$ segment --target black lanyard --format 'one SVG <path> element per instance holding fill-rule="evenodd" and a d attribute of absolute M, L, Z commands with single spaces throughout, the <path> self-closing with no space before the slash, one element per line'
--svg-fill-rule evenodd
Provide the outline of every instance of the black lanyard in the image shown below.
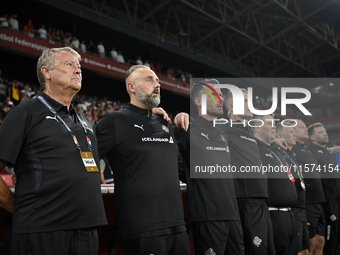
<path fill-rule="evenodd" d="M 283 154 L 284 152 L 286 156 L 287 154 L 287 157 L 291 159 L 291 160 L 295 166 L 295 168 L 297 171 L 298 177 L 301 179 L 299 180 L 303 180 L 303 177 L 302 172 L 300 173 L 298 164 L 296 164 L 296 163 L 293 159 L 293 158 L 289 156 L 289 154 L 285 151 L 283 149 Z"/>
<path fill-rule="evenodd" d="M 41 95 L 37 95 L 37 98 L 50 110 L 52 114 L 54 114 L 57 119 L 62 123 L 69 132 L 78 150 L 81 152 L 81 149 L 78 141 L 72 130 L 71 130 L 65 122 L 53 108 Z M 81 124 L 83 129 L 84 130 L 88 145 L 89 151 L 92 151 L 92 144 L 90 138 L 86 129 L 76 113 L 76 116 Z"/>

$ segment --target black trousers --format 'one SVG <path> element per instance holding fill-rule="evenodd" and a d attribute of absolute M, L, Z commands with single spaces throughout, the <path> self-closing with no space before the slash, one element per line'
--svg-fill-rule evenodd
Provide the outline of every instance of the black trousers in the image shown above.
<path fill-rule="evenodd" d="M 296 220 L 295 223 L 296 229 L 298 233 L 298 242 L 299 240 L 298 250 L 299 252 L 310 248 L 309 234 L 308 229 L 308 225 L 307 221 L 306 210 L 302 208 L 292 208 L 292 213 L 293 211 Z"/>
<path fill-rule="evenodd" d="M 275 255 L 275 249 L 274 244 L 272 223 L 270 217 L 267 204 L 264 199 L 239 198 L 241 199 L 237 199 L 242 224 L 245 252 L 246 255 Z"/>
<path fill-rule="evenodd" d="M 98 255 L 98 234 L 96 229 L 90 228 L 85 229 L 69 230 L 62 231 L 46 232 L 23 234 L 12 234 L 11 243 L 11 255 L 62 255 Z"/>
<path fill-rule="evenodd" d="M 325 239 L 324 254 L 327 255 L 338 255 L 337 248 L 338 237 L 339 225 L 339 219 L 340 215 L 339 208 L 339 202 L 338 198 L 330 198 L 326 200 L 325 208 L 326 230 Z"/>
<path fill-rule="evenodd" d="M 273 230 L 275 247 L 277 255 L 291 255 L 298 254 L 299 250 L 298 249 L 299 243 L 298 238 L 298 234 L 296 226 L 296 222 L 294 214 L 292 211 L 284 211 L 276 210 L 274 211 L 270 211 L 270 214 L 272 221 Z"/>
<path fill-rule="evenodd" d="M 189 244 L 189 240 L 188 236 L 186 232 L 182 232 L 180 233 L 172 234 L 160 236 L 140 238 L 133 239 L 124 241 L 124 249 L 126 255 L 148 255 L 152 254 L 157 255 L 190 255 L 191 253 Z"/>
<path fill-rule="evenodd" d="M 192 230 L 194 249 L 194 254 L 197 255 L 211 254 L 228 255 L 244 255 L 244 250 L 242 230 L 241 221 L 209 221 L 207 222 L 198 222 L 192 223 Z"/>
<path fill-rule="evenodd" d="M 309 237 L 310 239 L 315 237 L 316 235 L 317 234 L 323 236 L 325 236 L 326 224 L 324 206 L 321 202 L 316 204 L 307 204 L 306 207 L 306 212 L 308 225 Z"/>

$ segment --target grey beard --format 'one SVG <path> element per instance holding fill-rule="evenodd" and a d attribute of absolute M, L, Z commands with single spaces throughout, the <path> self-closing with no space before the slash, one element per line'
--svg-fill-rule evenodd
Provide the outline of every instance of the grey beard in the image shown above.
<path fill-rule="evenodd" d="M 141 94 L 137 94 L 136 96 L 138 100 L 145 104 L 146 105 L 152 108 L 153 108 L 157 107 L 160 103 L 160 95 L 155 97 L 152 97 L 152 95 Z"/>

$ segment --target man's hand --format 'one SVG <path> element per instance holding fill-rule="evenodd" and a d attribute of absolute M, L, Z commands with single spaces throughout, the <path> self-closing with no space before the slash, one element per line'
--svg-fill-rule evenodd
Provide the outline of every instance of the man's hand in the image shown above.
<path fill-rule="evenodd" d="M 6 210 L 12 213 L 13 213 L 14 209 L 13 205 L 14 201 L 14 195 L 9 188 L 3 179 L 0 176 L 0 206 Z"/>
<path fill-rule="evenodd" d="M 332 153 L 335 154 L 339 154 L 340 152 L 340 146 L 335 146 L 330 148 L 329 148 Z"/>
<path fill-rule="evenodd" d="M 287 150 L 288 149 L 288 145 L 285 139 L 283 138 L 275 138 L 274 140 L 274 144 L 275 143 L 284 150 Z"/>
<path fill-rule="evenodd" d="M 186 131 L 188 130 L 189 124 L 189 115 L 186 113 L 180 113 L 176 115 L 174 120 L 174 124 L 179 128 L 184 129 Z"/>
<path fill-rule="evenodd" d="M 163 108 L 159 107 L 156 108 L 153 108 L 152 111 L 153 114 L 163 116 L 164 120 L 168 121 L 169 123 L 171 120 L 166 112 Z"/>
<path fill-rule="evenodd" d="M 17 183 L 17 178 L 15 173 L 13 173 L 11 177 L 11 179 L 13 187 L 15 187 L 16 181 Z"/>
<path fill-rule="evenodd" d="M 13 213 L 14 209 L 13 205 L 14 199 L 14 195 L 11 191 L 8 186 L 2 178 L 0 176 L 0 206 L 6 210 Z M 5 168 L 5 167 L 7 164 L 7 162 L 5 161 L 0 160 L 0 171 Z"/>

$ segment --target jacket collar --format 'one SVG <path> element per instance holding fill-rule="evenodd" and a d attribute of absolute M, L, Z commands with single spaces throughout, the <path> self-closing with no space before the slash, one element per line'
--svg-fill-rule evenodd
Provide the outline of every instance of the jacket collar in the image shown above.
<path fill-rule="evenodd" d="M 124 108 L 130 110 L 145 116 L 153 116 L 152 110 L 149 110 L 143 109 L 134 105 L 130 103 Z"/>

